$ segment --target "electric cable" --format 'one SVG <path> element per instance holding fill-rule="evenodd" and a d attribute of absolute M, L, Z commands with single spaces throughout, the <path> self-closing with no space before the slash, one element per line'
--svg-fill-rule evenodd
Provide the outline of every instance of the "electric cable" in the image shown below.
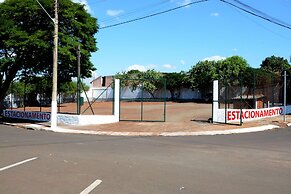
<path fill-rule="evenodd" d="M 198 1 L 192 2 L 179 6 L 163 11 L 155 13 L 141 17 L 126 21 L 110 25 L 102 27 L 99 28 L 99 30 L 115 27 L 117 26 L 126 24 L 134 22 L 145 19 L 159 15 L 160 15 L 177 10 L 182 8 L 187 7 L 191 5 L 200 3 L 210 1 L 208 0 L 202 0 Z"/>
<path fill-rule="evenodd" d="M 265 16 L 262 16 L 258 14 L 243 8 L 238 6 L 234 4 L 224 0 L 219 0 L 222 2 L 230 5 L 234 7 L 247 13 L 260 18 L 267 21 L 287 29 L 291 30 L 291 26 L 290 26 L 286 24 L 282 24 L 282 23 L 278 21 L 274 21 L 274 19 L 271 19 Z M 264 15 L 266 15 L 265 13 Z"/>
<path fill-rule="evenodd" d="M 124 18 L 130 15 L 132 15 L 137 12 L 143 12 L 148 10 L 154 7 L 160 6 L 166 3 L 170 2 L 170 0 L 162 0 L 162 1 L 157 3 L 146 5 L 142 7 L 137 8 L 129 11 L 126 13 L 118 15 L 119 16 L 110 17 L 106 19 L 100 20 L 100 22 L 106 22 L 113 21 L 117 19 Z"/>

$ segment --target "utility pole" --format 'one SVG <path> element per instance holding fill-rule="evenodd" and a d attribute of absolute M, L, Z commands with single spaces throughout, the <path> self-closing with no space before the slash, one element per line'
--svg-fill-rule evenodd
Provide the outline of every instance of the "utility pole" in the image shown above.
<path fill-rule="evenodd" d="M 80 83 L 81 85 L 80 78 L 80 60 L 81 56 L 80 51 L 80 45 L 78 45 L 78 49 L 77 53 L 78 57 L 77 72 L 77 115 L 80 115 L 80 105 L 81 107 L 80 98 Z"/>
<path fill-rule="evenodd" d="M 55 0 L 54 5 L 55 14 L 55 18 L 53 19 L 42 5 L 38 0 L 36 0 L 37 2 L 43 10 L 53 22 L 54 24 L 54 41 L 53 60 L 53 72 L 52 70 L 53 78 L 52 96 L 51 109 L 51 128 L 56 128 L 57 126 L 57 80 L 58 74 L 57 76 L 58 64 L 58 0 Z"/>
<path fill-rule="evenodd" d="M 55 4 L 54 7 L 55 11 L 54 26 L 54 43 L 53 62 L 53 82 L 52 93 L 51 112 L 51 128 L 53 128 L 57 127 L 57 79 L 58 59 L 58 0 L 55 0 Z"/>

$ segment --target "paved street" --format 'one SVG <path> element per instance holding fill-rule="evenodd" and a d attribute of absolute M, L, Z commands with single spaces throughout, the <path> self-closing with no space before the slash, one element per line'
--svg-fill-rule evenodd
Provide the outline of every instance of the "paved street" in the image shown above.
<path fill-rule="evenodd" d="M 67 193 L 72 194 L 76 193 L 135 194 L 139 193 L 160 194 L 183 193 L 224 194 L 256 194 L 260 193 L 269 194 L 291 193 L 291 128 L 255 133 L 231 135 L 180 137 L 119 137 L 107 136 L 66 134 L 20 129 L 0 125 L 0 193 L 10 194 L 21 193 L 27 194 L 40 193 Z"/>

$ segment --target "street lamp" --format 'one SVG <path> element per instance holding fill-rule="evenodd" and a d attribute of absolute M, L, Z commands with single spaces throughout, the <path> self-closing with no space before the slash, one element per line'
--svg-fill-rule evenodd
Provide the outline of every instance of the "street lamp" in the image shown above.
<path fill-rule="evenodd" d="M 58 0 L 55 0 L 54 11 L 55 9 L 55 18 L 53 19 L 44 8 L 38 0 L 36 0 L 37 2 L 49 17 L 53 22 L 54 24 L 54 42 L 53 61 L 53 82 L 52 93 L 51 112 L 51 128 L 53 128 L 57 127 L 57 78 L 58 60 Z"/>

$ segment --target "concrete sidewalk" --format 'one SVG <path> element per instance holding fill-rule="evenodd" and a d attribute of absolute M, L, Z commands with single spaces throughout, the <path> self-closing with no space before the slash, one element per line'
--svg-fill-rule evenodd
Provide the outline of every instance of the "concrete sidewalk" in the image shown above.
<path fill-rule="evenodd" d="M 19 127 L 36 130 L 41 130 L 65 133 L 91 134 L 102 135 L 129 136 L 178 136 L 201 135 L 206 135 L 229 134 L 240 133 L 255 132 L 279 128 L 283 128 L 291 125 L 291 114 L 286 116 L 288 122 L 283 123 L 283 116 L 278 117 L 268 118 L 256 121 L 248 122 L 243 124 L 242 126 L 226 124 L 209 123 L 205 121 L 172 122 L 121 122 L 112 124 L 96 125 L 77 126 L 61 125 L 56 128 L 52 129 L 50 128 L 49 123 L 3 123 Z"/>

